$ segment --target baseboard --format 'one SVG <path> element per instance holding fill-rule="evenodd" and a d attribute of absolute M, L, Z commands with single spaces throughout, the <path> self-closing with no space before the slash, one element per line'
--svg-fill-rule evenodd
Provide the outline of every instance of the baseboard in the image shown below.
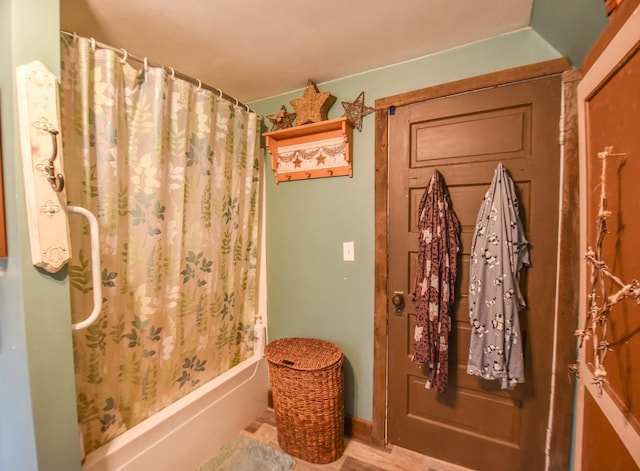
<path fill-rule="evenodd" d="M 369 445 L 373 445 L 372 428 L 372 422 L 356 417 L 346 416 L 345 419 L 345 436 L 361 441 Z M 273 399 L 272 390 L 268 389 L 268 406 L 273 409 Z"/>
<path fill-rule="evenodd" d="M 361 441 L 369 445 L 373 445 L 372 430 L 372 422 L 356 417 L 345 417 L 345 435 L 357 440 Z"/>

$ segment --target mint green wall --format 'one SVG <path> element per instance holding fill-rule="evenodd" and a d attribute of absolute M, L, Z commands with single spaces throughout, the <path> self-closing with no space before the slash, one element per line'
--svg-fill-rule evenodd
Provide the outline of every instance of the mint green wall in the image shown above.
<path fill-rule="evenodd" d="M 56 73 L 59 67 L 58 46 L 59 0 L 0 0 L 0 113 L 9 259 L 0 261 L 0 470 L 80 470 L 76 422 L 68 294 L 66 274 L 51 276 L 31 267 L 24 204 L 15 101 L 14 67 L 38 58 Z M 326 338 L 339 344 L 347 356 L 346 375 L 347 413 L 370 421 L 372 404 L 374 251 L 374 117 L 366 116 L 362 132 L 354 132 L 354 179 L 342 177 L 274 185 L 272 172 L 267 170 L 268 313 L 270 339 L 299 335 Z M 328 114 L 331 119 L 342 115 L 341 101 L 353 101 L 362 90 L 368 105 L 373 106 L 375 99 L 472 76 L 567 55 L 578 66 L 606 23 L 602 0 L 535 0 L 532 21 L 535 27 L 391 67 L 319 85 L 321 91 L 331 91 L 338 99 Z M 251 104 L 262 115 L 276 113 L 282 104 L 301 95 L 303 89 Z M 355 262 L 342 262 L 342 241 L 355 241 Z M 309 77 L 300 77 L 301 88 Z"/>
<path fill-rule="evenodd" d="M 269 341 L 284 337 L 305 336 L 322 338 L 337 343 L 346 355 L 345 381 L 346 413 L 367 420 L 372 418 L 374 278 L 374 115 L 364 117 L 362 133 L 354 130 L 353 148 L 354 176 L 318 179 L 275 184 L 272 171 L 268 167 L 266 194 L 267 293 Z M 376 99 L 469 77 L 556 58 L 560 55 L 531 28 L 519 31 L 394 66 L 331 82 L 318 84 L 320 91 L 329 91 L 338 98 L 329 113 L 329 119 L 343 115 L 342 101 L 353 101 L 361 91 L 365 91 L 365 104 L 373 106 Z M 288 94 L 250 103 L 253 109 L 264 116 L 277 113 L 283 104 L 293 111 L 289 101 L 302 95 L 301 89 Z M 355 244 L 355 262 L 342 262 L 342 242 L 354 240 Z M 301 88 L 305 86 L 307 77 L 300 77 Z"/>
<path fill-rule="evenodd" d="M 0 110 L 5 201 L 9 258 L 0 261 L 0 470 L 36 471 L 80 470 L 80 457 L 75 400 L 68 286 L 64 273 L 52 276 L 33 267 L 31 263 L 24 203 L 15 89 L 15 67 L 39 59 L 54 73 L 59 73 L 59 0 L 0 0 Z"/>
<path fill-rule="evenodd" d="M 608 21 L 605 6 L 605 0 L 534 0 L 531 21 L 531 27 L 550 43 L 564 56 L 568 58 L 575 67 L 580 68 L 586 55 L 601 33 Z"/>

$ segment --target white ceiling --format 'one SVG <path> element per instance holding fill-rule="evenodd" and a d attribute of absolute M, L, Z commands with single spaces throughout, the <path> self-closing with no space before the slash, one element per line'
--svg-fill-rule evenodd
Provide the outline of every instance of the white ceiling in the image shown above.
<path fill-rule="evenodd" d="M 173 67 L 246 103 L 303 88 L 309 79 L 317 84 L 402 62 L 530 26 L 532 0 L 321 0 L 316 2 L 296 0 L 61 0 L 61 28 L 119 48 L 125 48 L 132 54 L 148 57 L 150 61 Z"/>

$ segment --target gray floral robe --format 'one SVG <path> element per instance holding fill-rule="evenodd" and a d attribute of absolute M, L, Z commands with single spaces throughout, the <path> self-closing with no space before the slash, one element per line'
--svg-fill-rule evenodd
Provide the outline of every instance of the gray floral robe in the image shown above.
<path fill-rule="evenodd" d="M 520 218 L 517 196 L 514 183 L 500 162 L 495 172 L 490 188 L 486 194 L 479 212 L 471 249 L 469 292 L 469 302 L 471 329 L 471 338 L 467 373 L 485 378 L 499 380 L 502 389 L 512 390 L 517 383 L 524 383 L 524 372 L 522 343 L 518 311 L 526 306 L 518 284 L 518 275 L 521 268 L 529 265 L 528 244 Z"/>

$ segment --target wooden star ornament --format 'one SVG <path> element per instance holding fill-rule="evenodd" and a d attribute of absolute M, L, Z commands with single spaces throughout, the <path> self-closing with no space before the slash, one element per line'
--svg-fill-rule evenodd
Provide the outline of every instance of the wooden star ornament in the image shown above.
<path fill-rule="evenodd" d="M 290 101 L 297 114 L 297 124 L 300 125 L 327 120 L 327 115 L 328 111 L 335 102 L 337 98 L 329 92 L 320 92 L 315 84 L 309 79 L 308 84 L 304 91 L 303 97 L 298 98 Z"/>
<path fill-rule="evenodd" d="M 271 115 L 266 115 L 272 124 L 272 131 L 289 128 L 293 126 L 293 122 L 296 118 L 296 113 L 289 113 L 283 104 L 278 113 Z"/>
<path fill-rule="evenodd" d="M 362 121 L 363 117 L 375 111 L 374 108 L 366 106 L 364 102 L 364 91 L 358 95 L 356 100 L 352 102 L 342 102 L 342 105 L 346 112 L 343 114 L 352 125 L 360 131 L 362 128 Z"/>

